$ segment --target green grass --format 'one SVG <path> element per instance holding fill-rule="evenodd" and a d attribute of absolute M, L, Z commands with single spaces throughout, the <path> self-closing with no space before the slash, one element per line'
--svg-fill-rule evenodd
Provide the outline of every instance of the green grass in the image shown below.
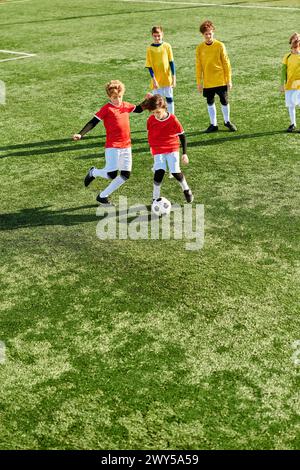
<path fill-rule="evenodd" d="M 299 449 L 299 368 L 292 362 L 292 343 L 300 338 L 299 319 L 299 134 L 288 135 L 283 131 L 290 125 L 283 96 L 279 94 L 280 62 L 288 47 L 288 38 L 299 26 L 300 10 L 278 10 L 274 7 L 299 6 L 299 1 L 258 1 L 251 3 L 275 9 L 253 9 L 141 3 L 83 1 L 33 0 L 21 4 L 1 5 L 0 21 L 3 49 L 38 54 L 29 59 L 1 63 L 1 78 L 7 89 L 6 105 L 1 107 L 0 135 L 1 189 L 0 341 L 6 344 L 6 362 L 0 366 L 0 449 Z M 105 101 L 104 84 L 114 77 L 126 82 L 126 100 L 136 103 L 145 95 L 149 80 L 143 64 L 151 25 L 162 22 L 174 51 L 178 80 L 175 97 L 176 112 L 188 135 L 190 165 L 184 172 L 195 194 L 195 203 L 205 204 L 205 245 L 200 251 L 186 251 L 185 240 L 99 240 L 96 236 L 97 222 L 95 196 L 106 182 L 96 181 L 87 191 L 81 182 L 89 166 L 103 164 L 104 129 L 100 124 L 81 142 L 73 143 L 69 137 L 83 126 Z M 198 24 L 208 16 L 217 24 L 217 37 L 225 42 L 232 62 L 234 87 L 231 94 L 232 121 L 238 125 L 239 133 L 229 134 L 223 126 L 216 136 L 200 133 L 208 124 L 205 101 L 197 94 L 194 73 L 194 50 L 200 39 Z M 152 194 L 151 158 L 145 134 L 146 115 L 131 117 L 134 160 L 133 176 L 120 192 L 131 203 L 149 204 Z M 184 202 L 175 181 L 165 180 L 162 193 L 173 202 Z"/>

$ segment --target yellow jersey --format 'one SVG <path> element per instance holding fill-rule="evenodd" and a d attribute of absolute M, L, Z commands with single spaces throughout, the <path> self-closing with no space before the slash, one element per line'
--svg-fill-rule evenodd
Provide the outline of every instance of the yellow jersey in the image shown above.
<path fill-rule="evenodd" d="M 299 90 L 300 88 L 300 54 L 289 53 L 285 55 L 283 59 L 282 64 L 286 66 L 286 77 L 285 90 Z"/>
<path fill-rule="evenodd" d="M 170 66 L 170 62 L 174 61 L 172 49 L 170 44 L 164 42 L 158 45 L 151 45 L 147 47 L 146 56 L 146 63 L 145 67 L 149 68 L 150 66 L 153 70 L 154 74 L 160 88 L 170 86 L 172 85 L 172 75 Z M 153 80 L 151 79 L 150 85 L 153 90 Z"/>
<path fill-rule="evenodd" d="M 226 50 L 225 45 L 221 42 L 215 39 L 212 44 L 208 45 L 204 42 L 199 44 L 196 49 L 196 77 L 198 86 L 203 80 L 203 88 L 209 88 L 223 86 L 227 84 L 231 81 L 231 65 Z"/>

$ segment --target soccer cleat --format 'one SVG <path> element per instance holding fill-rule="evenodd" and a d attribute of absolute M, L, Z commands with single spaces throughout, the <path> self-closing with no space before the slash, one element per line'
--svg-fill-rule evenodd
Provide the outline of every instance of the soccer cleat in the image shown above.
<path fill-rule="evenodd" d="M 291 124 L 286 131 L 286 132 L 290 133 L 295 131 L 296 130 L 296 126 L 293 124 Z"/>
<path fill-rule="evenodd" d="M 224 122 L 224 126 L 228 128 L 231 132 L 233 132 L 237 131 L 237 127 L 232 123 L 229 120 L 228 122 Z"/>
<path fill-rule="evenodd" d="M 85 187 L 89 186 L 89 185 L 95 178 L 96 177 L 92 176 L 92 172 L 95 168 L 96 167 L 91 167 L 88 172 L 84 180 L 84 183 Z"/>
<path fill-rule="evenodd" d="M 191 190 L 189 189 L 183 191 L 186 201 L 189 203 L 193 202 L 194 198 L 194 197 Z"/>
<path fill-rule="evenodd" d="M 109 200 L 107 197 L 100 197 L 100 196 L 99 194 L 96 198 L 96 199 L 101 205 L 108 206 L 113 206 L 113 205 Z"/>
<path fill-rule="evenodd" d="M 203 132 L 206 133 L 211 133 L 216 132 L 218 131 L 218 127 L 216 124 L 216 126 L 212 124 L 210 124 L 208 128 Z"/>

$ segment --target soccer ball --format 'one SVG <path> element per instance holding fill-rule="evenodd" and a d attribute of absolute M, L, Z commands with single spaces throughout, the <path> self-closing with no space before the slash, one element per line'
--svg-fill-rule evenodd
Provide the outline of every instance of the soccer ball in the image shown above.
<path fill-rule="evenodd" d="M 164 197 L 162 197 L 153 201 L 151 208 L 153 213 L 157 215 L 157 216 L 168 215 L 170 214 L 171 208 L 171 204 L 169 200 Z"/>

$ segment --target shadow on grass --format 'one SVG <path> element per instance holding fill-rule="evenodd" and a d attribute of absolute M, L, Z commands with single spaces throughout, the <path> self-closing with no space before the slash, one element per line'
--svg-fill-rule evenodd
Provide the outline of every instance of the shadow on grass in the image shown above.
<path fill-rule="evenodd" d="M 17 149 L 28 149 L 37 147 L 54 146 L 58 146 L 64 144 L 69 143 L 73 140 L 69 137 L 67 138 L 50 140 L 35 142 L 24 143 L 11 145 L 2 146 L 0 147 L 0 151 L 5 151 Z M 96 139 L 103 138 L 103 135 L 90 135 L 86 137 L 85 136 L 84 141 L 88 140 L 92 140 Z"/>
<path fill-rule="evenodd" d="M 5 151 L 17 149 L 26 149 L 38 147 L 54 146 L 58 146 L 64 144 L 70 144 L 72 141 L 71 136 L 67 138 L 48 140 L 36 142 L 32 142 L 10 145 L 0 146 L 0 151 Z M 91 135 L 89 134 L 83 138 L 81 142 L 83 142 L 97 139 L 99 144 L 99 139 L 105 140 L 105 134 L 101 134 Z M 145 130 L 139 130 L 135 131 L 131 131 L 131 134 L 141 133 L 145 133 Z M 77 144 L 81 144 L 78 141 Z"/>
<path fill-rule="evenodd" d="M 91 204 L 63 209 L 51 210 L 51 206 L 43 206 L 23 209 L 17 212 L 4 214 L 0 215 L 0 231 L 4 231 L 13 230 L 21 228 L 32 228 L 40 226 L 48 226 L 52 225 L 71 226 L 91 222 L 100 221 L 106 218 L 110 218 L 115 217 L 118 223 L 125 223 L 129 224 L 136 219 L 138 211 L 144 212 L 141 216 L 140 221 L 151 220 L 151 207 L 143 205 L 135 205 L 127 210 L 119 210 L 116 205 L 107 208 L 104 206 L 99 206 L 96 201 L 95 204 Z M 82 213 L 86 209 L 94 209 L 86 213 Z M 77 211 L 80 213 L 75 213 Z"/>
<path fill-rule="evenodd" d="M 188 147 L 201 146 L 205 146 L 216 145 L 227 142 L 233 142 L 255 138 L 259 138 L 263 137 L 276 135 L 281 134 L 286 134 L 286 131 L 276 131 L 264 132 L 260 132 L 244 134 L 236 134 L 231 133 L 226 137 L 216 138 L 215 134 L 208 140 L 196 141 L 188 141 Z M 204 133 L 200 131 L 201 132 L 194 132 L 190 133 L 188 132 L 186 133 L 187 137 L 196 136 L 202 135 Z"/>
<path fill-rule="evenodd" d="M 50 209 L 51 206 L 43 206 L 23 209 L 17 212 L 13 213 L 2 214 L 0 217 L 0 231 L 13 230 L 21 228 L 26 228 L 51 225 L 59 225 L 68 226 L 95 221 L 96 219 L 95 211 L 86 213 L 82 213 L 83 209 L 96 209 L 97 203 L 93 204 L 63 209 L 53 210 Z M 74 214 L 75 211 L 81 211 L 80 213 Z"/>
<path fill-rule="evenodd" d="M 101 136 L 89 136 L 78 142 L 73 142 L 69 139 L 54 140 L 24 144 L 19 144 L 0 148 L 0 150 L 23 149 L 19 151 L 5 154 L 0 157 L 2 159 L 12 157 L 22 157 L 43 155 L 52 154 L 56 154 L 61 152 L 76 151 L 80 153 L 81 150 L 92 149 L 96 148 L 102 151 L 104 148 L 105 138 L 102 134 Z M 196 141 L 188 141 L 188 147 L 205 146 L 216 145 L 227 142 L 232 142 L 282 134 L 286 134 L 286 132 L 282 130 L 278 131 L 261 132 L 242 134 L 237 134 L 229 133 L 227 137 L 216 138 L 214 133 L 208 140 Z M 136 148 L 135 145 L 138 144 L 147 143 L 147 138 L 132 138 L 132 145 L 134 153 L 144 153 L 149 152 L 149 147 Z M 197 132 L 186 132 L 187 137 L 206 135 L 201 131 Z M 77 159 L 84 159 L 93 158 L 98 155 L 91 154 L 77 157 Z M 35 149 L 35 147 L 46 147 L 52 145 L 48 148 Z M 69 145 L 59 147 L 59 145 L 69 143 Z M 87 144 L 87 140 L 92 142 Z M 134 131 L 137 132 L 146 132 L 144 131 Z"/>
<path fill-rule="evenodd" d="M 70 139 L 52 140 L 51 141 L 37 142 L 26 144 L 19 144 L 0 148 L 0 151 L 19 149 L 21 150 L 11 152 L 0 156 L 1 159 L 12 157 L 22 157 L 44 155 L 72 151 L 77 151 L 78 153 L 82 150 L 91 149 L 99 149 L 104 151 L 105 140 L 105 136 L 101 135 L 102 136 L 97 136 L 85 137 L 83 140 L 75 142 Z M 132 138 L 132 145 L 140 143 L 147 143 L 147 138 Z M 149 148 L 141 149 L 138 151 L 149 151 Z M 68 145 L 60 146 L 63 144 L 70 144 Z M 78 158 L 88 158 L 87 156 Z M 36 148 L 38 147 L 44 147 L 42 148 Z"/>

